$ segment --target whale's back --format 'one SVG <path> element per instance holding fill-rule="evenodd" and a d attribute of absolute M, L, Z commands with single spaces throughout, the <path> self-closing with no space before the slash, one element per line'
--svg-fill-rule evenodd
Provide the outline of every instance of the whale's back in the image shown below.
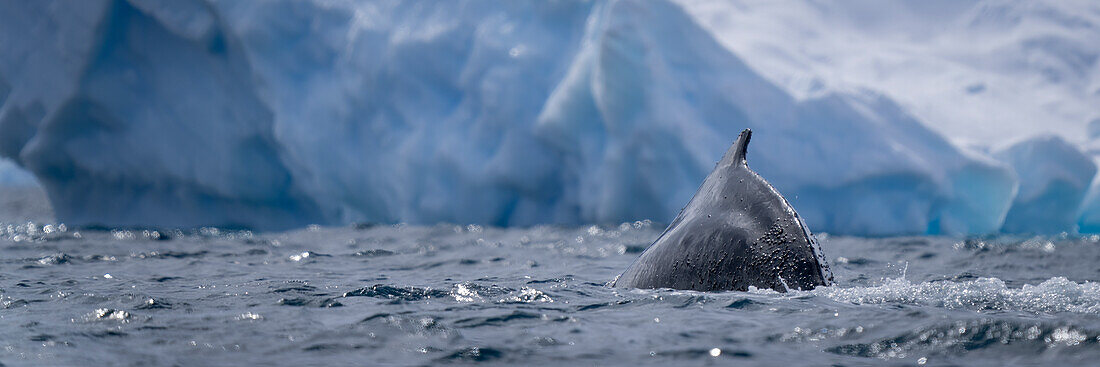
<path fill-rule="evenodd" d="M 832 278 L 819 247 L 802 220 L 785 198 L 765 180 L 747 166 L 745 155 L 751 131 L 745 130 L 679 215 L 659 237 L 614 282 L 615 287 L 688 289 L 697 291 L 747 290 L 749 286 L 785 291 L 789 289 L 809 289 L 830 283 Z"/>

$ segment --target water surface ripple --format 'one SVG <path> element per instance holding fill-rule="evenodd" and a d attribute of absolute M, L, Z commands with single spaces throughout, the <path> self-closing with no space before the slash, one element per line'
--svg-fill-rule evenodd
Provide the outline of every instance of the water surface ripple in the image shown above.
<path fill-rule="evenodd" d="M 431 365 L 482 362 L 504 365 L 729 365 L 1085 365 L 1100 359 L 1100 245 L 1097 237 L 1001 237 L 964 239 L 944 237 L 862 238 L 819 236 L 837 279 L 837 285 L 806 292 L 777 293 L 769 290 L 715 293 L 663 290 L 622 290 L 605 286 L 658 235 L 661 227 L 639 221 L 618 226 L 491 228 L 472 225 L 315 227 L 284 233 L 257 233 L 209 228 L 191 231 L 81 229 L 23 223 L 0 226 L 0 365 Z"/>

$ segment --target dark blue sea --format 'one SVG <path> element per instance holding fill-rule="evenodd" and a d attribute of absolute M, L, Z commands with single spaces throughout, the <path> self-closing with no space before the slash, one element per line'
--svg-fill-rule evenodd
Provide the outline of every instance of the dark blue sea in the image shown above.
<path fill-rule="evenodd" d="M 493 365 L 819 365 L 1036 366 L 1097 365 L 1100 353 L 1100 238 L 1075 236 L 959 238 L 943 237 L 860 238 L 818 235 L 836 276 L 836 286 L 779 294 L 771 290 L 713 293 L 665 290 L 625 290 L 606 287 L 659 233 L 663 226 L 646 222 L 570 227 L 494 228 L 471 225 L 358 225 L 342 227 L 313 227 L 278 234 L 223 229 L 165 230 L 73 228 L 55 224 L 17 222 L 0 226 L 0 363 L 7 366 L 181 366 L 274 365 L 291 366 L 488 364 Z"/>

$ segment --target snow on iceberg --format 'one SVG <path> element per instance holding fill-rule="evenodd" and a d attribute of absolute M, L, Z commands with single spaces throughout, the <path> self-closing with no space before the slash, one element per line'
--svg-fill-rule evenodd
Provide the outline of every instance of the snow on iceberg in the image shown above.
<path fill-rule="evenodd" d="M 724 44 L 756 70 L 797 96 L 818 94 L 824 90 L 867 87 L 887 95 L 926 125 L 958 143 L 996 145 L 1040 134 L 1057 134 L 1075 144 L 1083 143 L 1088 120 L 1097 117 L 1100 93 L 1100 9 L 1091 0 L 1074 0 L 1041 2 L 1012 0 L 948 1 L 879 0 L 875 1 L 828 0 L 799 1 L 705 0 L 676 0 Z"/>
<path fill-rule="evenodd" d="M 1045 135 L 1032 138 L 1016 143 L 994 152 L 994 157 L 1012 166 L 1019 180 L 1019 190 L 1005 219 L 1002 231 L 1009 233 L 1055 233 L 1074 230 L 1080 205 L 1096 173 L 1097 169 L 1092 159 L 1083 153 L 1076 147 L 1057 136 Z"/>
<path fill-rule="evenodd" d="M 516 225 L 672 219 L 743 127 L 757 130 L 749 162 L 787 196 L 815 231 L 877 235 L 912 233 L 985 233 L 998 230 L 1017 187 L 1013 174 L 1004 164 L 959 150 L 885 97 L 871 92 L 829 93 L 800 101 L 762 77 L 716 41 L 678 6 L 662 1 L 534 2 L 442 2 L 264 1 L 87 1 L 75 11 L 39 2 L 5 2 L 0 17 L 35 16 L 66 27 L 35 27 L 29 40 L 18 40 L 20 23 L 0 22 L 0 37 L 13 49 L 32 49 L 39 44 L 58 57 L 35 63 L 9 52 L 0 54 L 0 77 L 12 90 L 2 109 L 23 111 L 17 122 L 0 124 L 0 154 L 17 159 L 44 183 L 61 221 L 115 225 L 241 225 L 264 229 L 359 221 L 434 223 L 440 221 Z"/>

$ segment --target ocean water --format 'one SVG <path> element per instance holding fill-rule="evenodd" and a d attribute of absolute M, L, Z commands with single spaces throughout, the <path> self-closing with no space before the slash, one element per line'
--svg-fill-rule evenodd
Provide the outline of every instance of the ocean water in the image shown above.
<path fill-rule="evenodd" d="M 1100 239 L 1076 236 L 961 238 L 939 237 L 863 238 L 819 235 L 838 282 L 835 286 L 785 293 L 767 291 L 704 293 L 686 291 L 613 289 L 605 286 L 658 235 L 663 226 L 640 221 L 616 226 L 493 228 L 472 225 L 312 227 L 280 234 L 209 228 L 188 231 L 78 228 L 30 223 L 0 224 L 0 363 L 7 365 L 167 366 L 270 365 L 430 365 L 482 363 L 500 365 L 954 365 L 977 366 L 1028 365 L 1095 365 L 1100 353 Z"/>

